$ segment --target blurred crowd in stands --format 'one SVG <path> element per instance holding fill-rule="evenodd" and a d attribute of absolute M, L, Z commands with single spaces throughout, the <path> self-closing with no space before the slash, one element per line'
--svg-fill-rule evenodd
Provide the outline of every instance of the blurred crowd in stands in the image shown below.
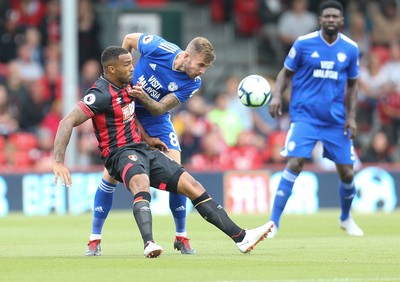
<path fill-rule="evenodd" d="M 7 0 L 0 2 L 0 170 L 34 169 L 41 171 L 51 171 L 53 143 L 58 124 L 62 116 L 62 102 L 61 43 L 60 0 Z M 198 93 L 182 106 L 172 112 L 174 124 L 182 146 L 182 162 L 193 170 L 260 169 L 269 165 L 285 163 L 280 154 L 290 122 L 288 112 L 289 90 L 284 97 L 284 114 L 277 121 L 271 118 L 267 107 L 252 109 L 244 107 L 237 97 L 237 87 L 242 77 L 227 74 L 223 89 L 217 93 Z M 345 8 L 345 24 L 342 31 L 359 44 L 360 52 L 360 85 L 358 109 L 358 136 L 355 141 L 356 152 L 361 163 L 399 163 L 400 123 L 400 6 L 397 0 L 350 0 L 341 2 Z M 281 66 L 288 50 L 296 37 L 318 29 L 318 6 L 321 1 L 311 0 L 190 0 L 190 5 L 206 7 L 214 24 L 233 23 L 238 37 L 258 38 L 259 46 L 259 64 L 269 64 Z M 79 84 L 78 99 L 101 73 L 100 57 L 101 49 L 99 40 L 102 28 L 96 18 L 95 5 L 153 6 L 186 1 L 150 0 L 78 0 Z M 78 165 L 83 166 L 96 165 L 101 163 L 95 138 L 89 122 L 78 127 Z M 311 163 L 322 164 L 320 147 L 317 146 Z M 275 77 L 266 76 L 273 89 Z"/>

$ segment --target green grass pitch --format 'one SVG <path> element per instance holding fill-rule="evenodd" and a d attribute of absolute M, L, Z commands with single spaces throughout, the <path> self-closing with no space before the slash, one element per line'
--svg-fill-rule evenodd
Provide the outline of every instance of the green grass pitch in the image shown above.
<path fill-rule="evenodd" d="M 198 254 L 194 256 L 185 256 L 173 250 L 174 228 L 172 216 L 154 216 L 153 221 L 154 236 L 157 243 L 164 247 L 164 251 L 159 259 L 144 259 L 143 254 L 143 245 L 131 211 L 115 211 L 111 212 L 104 228 L 101 257 L 85 257 L 84 253 L 91 226 L 91 214 L 61 216 L 53 215 L 45 217 L 27 217 L 20 214 L 13 214 L 0 218 L 0 281 L 55 281 L 59 282 L 68 281 L 175 281 L 216 281 L 220 282 L 235 281 L 329 282 L 400 281 L 400 210 L 393 213 L 353 214 L 357 222 L 364 230 L 365 236 L 361 238 L 348 237 L 338 226 L 338 210 L 323 210 L 313 215 L 283 215 L 280 232 L 275 239 L 267 239 L 260 243 L 251 254 L 241 254 L 230 239 L 195 213 L 189 214 L 187 227 L 192 246 L 197 250 Z M 268 221 L 268 216 L 259 215 L 231 216 L 241 226 L 247 228 L 256 227 Z"/>

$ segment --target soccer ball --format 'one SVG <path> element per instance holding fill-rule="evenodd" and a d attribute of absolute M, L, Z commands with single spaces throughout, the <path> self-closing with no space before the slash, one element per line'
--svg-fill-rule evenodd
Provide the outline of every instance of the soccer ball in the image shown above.
<path fill-rule="evenodd" d="M 261 107 L 269 103 L 272 95 L 270 85 L 267 80 L 263 77 L 259 75 L 250 75 L 244 78 L 243 78 L 238 87 L 238 94 L 239 98 L 243 105 L 248 107 L 255 108 Z"/>

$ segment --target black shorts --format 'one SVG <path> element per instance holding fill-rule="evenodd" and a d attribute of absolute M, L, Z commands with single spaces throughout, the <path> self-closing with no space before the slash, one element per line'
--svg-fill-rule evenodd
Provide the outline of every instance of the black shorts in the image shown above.
<path fill-rule="evenodd" d="M 145 173 L 149 176 L 151 187 L 176 193 L 178 180 L 181 175 L 185 170 L 182 166 L 167 156 L 162 152 L 158 150 L 150 150 L 146 143 L 143 142 L 139 143 L 134 143 L 120 148 L 110 154 L 104 161 L 105 166 L 112 177 L 118 181 L 121 182 L 129 181 L 133 175 Z"/>

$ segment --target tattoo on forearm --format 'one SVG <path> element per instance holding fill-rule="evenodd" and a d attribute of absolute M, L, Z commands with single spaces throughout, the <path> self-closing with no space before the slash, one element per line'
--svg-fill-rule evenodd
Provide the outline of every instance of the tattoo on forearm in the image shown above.
<path fill-rule="evenodd" d="M 54 161 L 58 163 L 64 163 L 66 149 L 70 139 L 71 135 L 71 131 L 72 130 L 67 127 L 60 126 L 57 132 L 54 145 Z"/>
<path fill-rule="evenodd" d="M 66 150 L 68 144 L 72 134 L 73 127 L 77 126 L 88 120 L 87 115 L 76 105 L 69 114 L 61 121 L 59 126 L 57 132 L 54 144 L 54 162 L 59 163 L 63 163 L 65 158 Z"/>

